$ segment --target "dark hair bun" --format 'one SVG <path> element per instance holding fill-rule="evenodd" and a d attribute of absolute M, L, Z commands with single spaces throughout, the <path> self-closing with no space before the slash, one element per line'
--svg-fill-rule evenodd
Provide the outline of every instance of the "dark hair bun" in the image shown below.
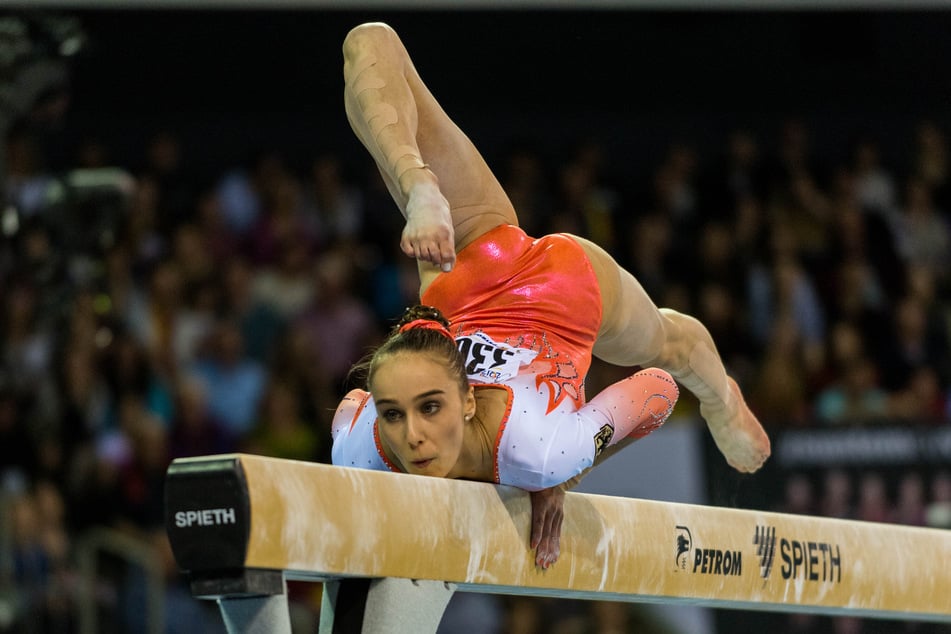
<path fill-rule="evenodd" d="M 435 321 L 448 329 L 451 324 L 437 307 L 418 304 L 407 308 L 399 321 L 394 328 L 394 332 L 398 331 L 402 326 L 413 321 L 421 319 Z"/>

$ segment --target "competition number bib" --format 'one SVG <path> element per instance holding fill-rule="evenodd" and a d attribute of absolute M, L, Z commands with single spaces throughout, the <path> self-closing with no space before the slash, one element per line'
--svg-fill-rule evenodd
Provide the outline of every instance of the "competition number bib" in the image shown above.
<path fill-rule="evenodd" d="M 457 345 L 466 361 L 466 372 L 469 378 L 478 382 L 503 382 L 516 376 L 520 366 L 530 364 L 537 355 L 537 351 L 513 347 L 503 343 L 496 342 L 482 332 L 478 332 L 471 335 L 456 338 Z"/>

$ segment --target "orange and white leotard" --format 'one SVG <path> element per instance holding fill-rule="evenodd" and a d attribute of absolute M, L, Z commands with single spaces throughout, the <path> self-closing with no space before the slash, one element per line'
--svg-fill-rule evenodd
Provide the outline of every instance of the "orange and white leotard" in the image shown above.
<path fill-rule="evenodd" d="M 670 375 L 660 370 L 645 370 L 608 388 L 589 403 L 585 403 L 584 378 L 590 366 L 592 350 L 601 322 L 602 306 L 597 280 L 583 248 L 568 235 L 555 234 L 534 240 L 517 227 L 505 224 L 488 232 L 459 252 L 453 272 L 439 275 L 424 293 L 422 303 L 438 307 L 452 324 L 451 331 L 466 360 L 468 378 L 477 390 L 482 386 L 502 387 L 509 391 L 508 408 L 495 441 L 495 482 L 534 491 L 559 484 L 587 469 L 604 447 L 630 435 L 644 436 L 664 422 L 679 394 Z M 380 445 L 372 396 L 356 389 L 343 400 L 333 420 L 333 464 L 396 471 L 397 467 L 387 460 Z"/>

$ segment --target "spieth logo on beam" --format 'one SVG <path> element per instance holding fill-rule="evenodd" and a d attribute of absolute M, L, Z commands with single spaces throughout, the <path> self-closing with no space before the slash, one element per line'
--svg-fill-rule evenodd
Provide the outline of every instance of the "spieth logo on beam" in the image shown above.
<path fill-rule="evenodd" d="M 782 562 L 780 573 L 784 580 L 799 579 L 815 582 L 841 583 L 842 571 L 842 562 L 840 545 L 833 543 L 789 539 L 782 537 L 779 541 L 779 551 Z M 765 583 L 770 577 L 777 540 L 775 527 L 757 526 L 754 533 L 753 544 L 757 546 L 757 555 L 760 561 L 760 571 Z"/>
<path fill-rule="evenodd" d="M 753 544 L 757 546 L 757 556 L 760 561 L 760 572 L 761 576 L 764 580 L 764 586 L 770 575 L 772 568 L 775 550 L 776 536 L 776 531 L 775 527 L 758 525 L 755 530 Z"/>
<path fill-rule="evenodd" d="M 230 524 L 236 524 L 236 513 L 234 508 L 214 508 L 175 512 L 174 516 L 176 527 L 181 528 L 196 526 L 212 526 Z"/>

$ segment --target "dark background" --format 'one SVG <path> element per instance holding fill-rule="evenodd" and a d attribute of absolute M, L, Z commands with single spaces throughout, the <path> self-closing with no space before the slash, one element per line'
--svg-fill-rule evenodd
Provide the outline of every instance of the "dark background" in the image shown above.
<path fill-rule="evenodd" d="M 263 146 L 281 147 L 293 158 L 325 149 L 361 157 L 343 115 L 341 42 L 349 29 L 362 21 L 383 20 L 397 28 L 430 89 L 490 158 L 515 137 L 531 137 L 552 153 L 578 137 L 598 137 L 634 168 L 650 163 L 670 141 L 682 138 L 701 144 L 720 144 L 727 129 L 741 125 L 755 130 L 767 144 L 784 117 L 804 117 L 814 130 L 816 143 L 841 150 L 853 136 L 873 129 L 888 154 L 900 154 L 910 121 L 926 115 L 940 120 L 948 116 L 951 76 L 946 67 L 951 55 L 951 12 L 843 11 L 839 12 L 537 11 L 161 11 L 77 11 L 89 41 L 74 65 L 70 130 L 104 139 L 124 164 L 155 130 L 166 126 L 182 134 L 192 162 L 210 169 L 223 160 L 231 164 Z"/>

